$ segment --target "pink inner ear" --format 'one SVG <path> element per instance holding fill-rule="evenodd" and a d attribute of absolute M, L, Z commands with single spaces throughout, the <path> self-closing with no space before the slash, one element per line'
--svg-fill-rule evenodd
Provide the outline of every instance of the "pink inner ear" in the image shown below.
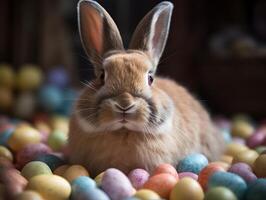
<path fill-rule="evenodd" d="M 81 31 L 82 37 L 85 47 L 88 52 L 95 50 L 100 56 L 102 52 L 103 42 L 103 20 L 98 11 L 91 7 L 86 5 L 81 7 Z"/>

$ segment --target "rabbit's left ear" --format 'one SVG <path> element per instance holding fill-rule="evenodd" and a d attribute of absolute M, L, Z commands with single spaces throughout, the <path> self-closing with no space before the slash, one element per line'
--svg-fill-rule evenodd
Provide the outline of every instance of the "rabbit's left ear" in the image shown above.
<path fill-rule="evenodd" d="M 141 21 L 138 25 L 134 33 L 131 41 L 129 45 L 130 49 L 136 49 L 141 50 L 147 53 L 150 57 L 153 62 L 154 66 L 156 67 L 163 52 L 168 36 L 169 31 L 172 12 L 173 8 L 173 3 L 165 1 L 159 4 L 148 13 Z"/>

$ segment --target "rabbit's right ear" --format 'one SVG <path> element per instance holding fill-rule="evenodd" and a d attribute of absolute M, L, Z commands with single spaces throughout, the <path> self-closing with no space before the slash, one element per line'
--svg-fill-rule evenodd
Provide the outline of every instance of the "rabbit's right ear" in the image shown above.
<path fill-rule="evenodd" d="M 102 62 L 103 56 L 107 51 L 114 50 L 122 50 L 124 49 L 122 41 L 121 36 L 117 27 L 113 20 L 103 7 L 96 2 L 92 0 L 81 0 L 78 4 L 78 21 L 79 31 L 82 43 L 85 50 L 90 60 L 96 68 L 95 70 L 98 71 L 102 66 Z"/>

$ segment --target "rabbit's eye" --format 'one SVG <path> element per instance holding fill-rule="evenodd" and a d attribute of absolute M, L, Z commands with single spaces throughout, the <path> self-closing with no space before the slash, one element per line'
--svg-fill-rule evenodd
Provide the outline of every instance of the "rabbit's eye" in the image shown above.
<path fill-rule="evenodd" d="M 153 82 L 153 77 L 149 72 L 148 77 L 148 83 L 150 86 Z"/>
<path fill-rule="evenodd" d="M 101 83 L 104 84 L 105 78 L 105 74 L 104 70 L 102 70 L 100 76 Z"/>

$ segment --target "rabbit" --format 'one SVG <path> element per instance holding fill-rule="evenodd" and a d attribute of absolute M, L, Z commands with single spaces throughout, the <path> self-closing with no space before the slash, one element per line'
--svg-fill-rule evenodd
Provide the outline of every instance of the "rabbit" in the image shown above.
<path fill-rule="evenodd" d="M 212 123 L 208 113 L 199 102 L 183 87 L 172 80 L 155 76 L 155 72 L 167 40 L 173 7 L 172 3 L 166 1 L 162 2 L 152 9 L 142 20 L 137 27 L 127 50 L 124 49 L 121 37 L 116 25 L 108 13 L 97 2 L 90 0 L 81 0 L 78 4 L 78 21 L 80 37 L 85 51 L 94 67 L 95 78 L 86 85 L 77 100 L 70 119 L 68 144 L 70 163 L 84 165 L 91 175 L 95 176 L 109 168 L 116 168 L 126 173 L 135 168 L 142 168 L 152 172 L 160 163 L 168 163 L 176 166 L 179 160 L 191 153 L 199 152 L 205 154 L 209 160 L 216 160 L 222 154 L 224 143 L 221 135 Z"/>

